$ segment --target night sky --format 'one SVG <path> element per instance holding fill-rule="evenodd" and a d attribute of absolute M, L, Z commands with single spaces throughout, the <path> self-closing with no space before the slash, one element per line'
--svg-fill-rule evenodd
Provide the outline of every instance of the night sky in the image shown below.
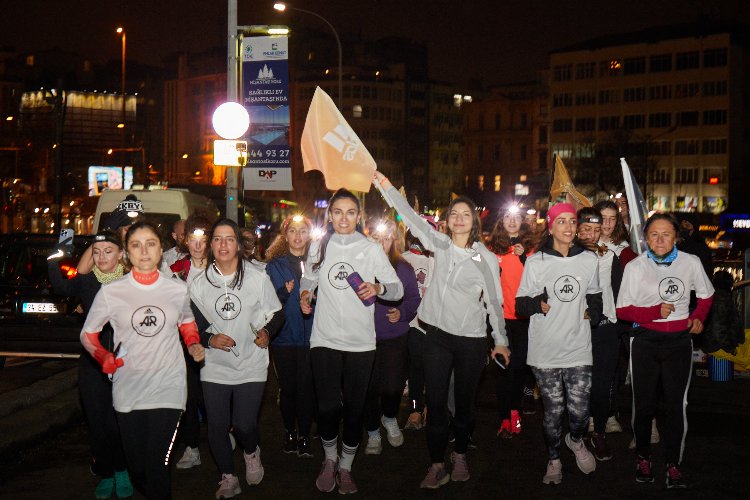
<path fill-rule="evenodd" d="M 431 77 L 463 84 L 474 78 L 482 78 L 488 84 L 533 80 L 536 70 L 546 67 L 548 51 L 590 38 L 667 24 L 695 21 L 701 14 L 709 17 L 750 23 L 750 0 L 580 0 L 574 1 L 494 0 L 361 0 L 357 1 L 323 0 L 299 0 L 293 5 L 317 12 L 328 19 L 342 35 L 348 32 L 360 33 L 367 39 L 391 35 L 410 37 L 428 46 Z M 179 50 L 196 50 L 226 44 L 226 0 L 67 0 L 59 3 L 48 0 L 3 1 L 0 10 L 0 45 L 14 47 L 22 52 L 59 46 L 96 61 L 120 58 L 120 42 L 113 29 L 123 23 L 128 31 L 128 59 L 155 65 L 166 55 Z M 239 24 L 286 24 L 295 29 L 288 15 L 274 13 L 272 0 L 239 0 Z M 296 14 L 291 18 L 312 28 L 328 29 L 314 17 Z"/>

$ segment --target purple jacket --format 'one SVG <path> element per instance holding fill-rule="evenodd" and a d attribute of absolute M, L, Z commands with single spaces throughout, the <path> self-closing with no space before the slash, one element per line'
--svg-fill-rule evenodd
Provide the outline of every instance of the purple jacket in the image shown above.
<path fill-rule="evenodd" d="M 405 261 L 399 260 L 395 268 L 396 273 L 403 285 L 404 289 L 404 294 L 401 300 L 394 302 L 384 301 L 378 298 L 375 304 L 375 311 L 374 316 L 375 322 L 376 338 L 377 342 L 393 339 L 401 336 L 407 333 L 410 327 L 409 323 L 416 315 L 417 309 L 421 300 L 414 271 L 412 267 Z M 397 308 L 401 314 L 399 321 L 391 324 L 386 315 L 391 308 Z"/>

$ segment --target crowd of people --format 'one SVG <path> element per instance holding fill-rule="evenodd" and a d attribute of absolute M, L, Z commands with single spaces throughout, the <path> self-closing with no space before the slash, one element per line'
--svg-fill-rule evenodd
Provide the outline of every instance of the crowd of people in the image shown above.
<path fill-rule="evenodd" d="M 476 392 L 487 363 L 496 375 L 498 437 L 511 438 L 523 431 L 524 398 L 536 390 L 542 399 L 546 465 L 541 482 L 558 485 L 563 479 L 562 444 L 572 452 L 576 466 L 586 475 L 613 456 L 605 435 L 616 426 L 618 366 L 622 346 L 629 352 L 629 376 L 632 383 L 635 481 L 654 482 L 651 448 L 657 404 L 663 398 L 666 487 L 686 488 L 680 468 L 685 444 L 687 391 L 690 381 L 693 336 L 703 331 L 715 291 L 700 258 L 678 247 L 686 228 L 669 215 L 653 214 L 644 225 L 645 252 L 639 255 L 627 245 L 626 214 L 611 200 L 579 209 L 563 201 L 548 208 L 544 230 L 531 227 L 512 204 L 502 211 L 490 232 L 483 234 L 478 209 L 468 197 L 454 198 L 439 223 L 414 211 L 385 176 L 376 172 L 373 182 L 399 217 L 364 218 L 358 197 L 342 188 L 329 199 L 324 236 L 313 239 L 313 222 L 301 215 L 287 217 L 262 259 L 255 249 L 254 235 L 227 218 L 213 222 L 196 215 L 174 224 L 170 235 L 177 245 L 165 251 L 162 232 L 142 213 L 114 211 L 82 257 L 74 280 L 63 280 L 51 256 L 49 273 L 56 291 L 79 297 L 85 313 L 78 384 L 91 438 L 92 469 L 99 477 L 95 498 L 130 497 L 136 487 L 149 499 L 170 498 L 170 463 L 183 470 L 201 465 L 200 424 L 205 419 L 210 451 L 217 468 L 217 499 L 234 497 L 242 492 L 232 450 L 242 448 L 247 485 L 257 485 L 264 479 L 258 420 L 269 370 L 273 369 L 279 385 L 278 405 L 285 432 L 279 439 L 283 452 L 310 459 L 322 448 L 323 462 L 314 486 L 322 492 L 357 493 L 352 464 L 364 435 L 364 454 L 379 455 L 383 450 L 382 427 L 389 447 L 398 448 L 405 442 L 402 430 L 426 430 L 427 471 L 419 487 L 434 490 L 448 483 L 471 480 L 467 451 L 472 443 Z M 408 416 L 399 423 L 405 385 L 408 390 Z"/>

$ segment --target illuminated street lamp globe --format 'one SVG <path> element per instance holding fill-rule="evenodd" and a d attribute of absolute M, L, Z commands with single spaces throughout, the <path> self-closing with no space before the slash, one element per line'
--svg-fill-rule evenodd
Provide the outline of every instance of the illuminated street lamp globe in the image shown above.
<path fill-rule="evenodd" d="M 243 136 L 249 127 L 250 121 L 248 112 L 241 104 L 234 102 L 227 102 L 220 105 L 214 112 L 212 118 L 213 127 L 217 134 L 224 139 L 233 140 Z"/>

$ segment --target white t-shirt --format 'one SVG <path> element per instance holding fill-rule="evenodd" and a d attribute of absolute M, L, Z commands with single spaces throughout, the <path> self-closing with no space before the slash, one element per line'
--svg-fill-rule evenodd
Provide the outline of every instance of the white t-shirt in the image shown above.
<path fill-rule="evenodd" d="M 101 287 L 90 309 L 81 334 L 82 339 L 86 332 L 99 332 L 108 321 L 114 330 L 114 346 L 120 345 L 127 352 L 123 357 L 124 365 L 117 370 L 113 377 L 113 406 L 119 412 L 159 408 L 185 409 L 187 391 L 186 382 L 185 363 L 178 326 L 194 321 L 186 285 L 161 274 L 153 284 L 145 285 L 139 283 L 129 274 L 122 278 Z"/>
<path fill-rule="evenodd" d="M 587 306 L 586 295 L 600 293 L 598 270 L 598 259 L 592 252 L 584 251 L 574 256 L 562 257 L 542 252 L 537 252 L 527 258 L 518 292 L 516 297 L 535 297 L 547 291 L 550 310 L 546 315 L 539 313 L 530 317 L 527 362 L 530 366 L 541 368 L 567 368 L 592 364 L 591 332 L 590 321 L 583 318 Z"/>
<path fill-rule="evenodd" d="M 674 304 L 675 310 L 665 319 L 658 319 L 654 322 L 663 322 L 687 319 L 689 315 L 690 291 L 694 290 L 698 299 L 708 298 L 713 295 L 714 289 L 705 272 L 699 258 L 693 255 L 680 251 L 674 261 L 668 266 L 659 266 L 644 253 L 631 261 L 625 268 L 616 307 L 636 306 L 641 307 L 651 307 L 665 302 Z"/>
<path fill-rule="evenodd" d="M 246 261 L 242 261 L 244 268 L 243 284 L 237 288 L 228 288 L 234 278 L 234 274 L 222 276 L 211 266 L 194 280 L 189 289 L 191 298 L 201 312 L 210 316 L 205 318 L 211 323 L 209 331 L 213 333 L 222 333 L 232 338 L 237 343 L 233 350 L 239 355 L 220 349 L 206 349 L 205 365 L 201 368 L 201 381 L 230 385 L 266 381 L 269 361 L 268 349 L 263 349 L 254 344 L 255 336 L 250 325 L 259 330 L 265 326 L 275 313 L 281 309 L 281 305 L 268 275 Z"/>
<path fill-rule="evenodd" d="M 375 283 L 375 280 L 386 285 L 386 294 L 381 297 L 387 300 L 399 300 L 403 295 L 403 286 L 380 244 L 369 240 L 360 233 L 345 235 L 333 234 L 327 245 L 324 261 L 317 271 L 312 268 L 319 258 L 320 240 L 313 243 L 310 248 L 301 289 L 310 290 L 317 284 L 317 299 L 310 342 L 311 348 L 324 347 L 344 351 L 361 352 L 374 350 L 376 346 L 376 338 L 374 322 L 374 305 L 365 306 L 348 283 L 347 276 L 354 271 L 358 272 L 364 282 Z"/>
<path fill-rule="evenodd" d="M 602 291 L 603 311 L 603 316 L 612 322 L 616 322 L 616 314 L 613 288 L 611 279 L 612 267 L 615 254 L 612 250 L 608 249 L 604 255 L 597 255 L 599 262 L 599 284 Z"/>
<path fill-rule="evenodd" d="M 423 298 L 429 283 L 434 264 L 434 259 L 423 254 L 417 254 L 410 251 L 406 251 L 401 255 L 403 259 L 409 263 L 414 270 L 417 280 L 417 284 L 420 298 Z M 419 326 L 419 321 L 418 316 L 416 316 L 410 323 L 410 327 L 416 328 L 423 332 L 425 331 Z"/>

